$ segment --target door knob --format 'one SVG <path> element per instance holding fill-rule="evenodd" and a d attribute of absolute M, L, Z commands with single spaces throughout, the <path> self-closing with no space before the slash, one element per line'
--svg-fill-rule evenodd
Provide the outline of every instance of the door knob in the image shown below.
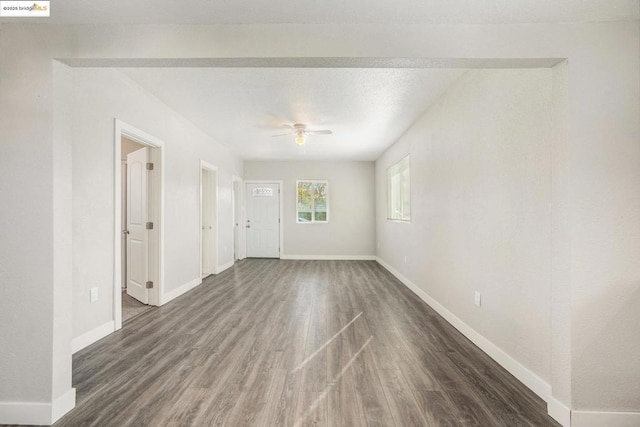
<path fill-rule="evenodd" d="M 126 229 L 122 231 L 123 234 L 128 235 L 130 234 L 129 230 L 126 230 Z"/>

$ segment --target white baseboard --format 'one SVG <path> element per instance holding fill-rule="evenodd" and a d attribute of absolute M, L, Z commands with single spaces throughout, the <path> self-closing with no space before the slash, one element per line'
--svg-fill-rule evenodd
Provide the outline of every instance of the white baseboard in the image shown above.
<path fill-rule="evenodd" d="M 20 402 L 0 402 L 0 424 L 41 425 L 48 425 L 52 424 L 51 420 L 52 410 L 52 403 Z"/>
<path fill-rule="evenodd" d="M 564 427 L 571 427 L 571 412 L 570 408 L 566 406 L 558 400 L 551 396 L 547 397 L 547 413 L 555 420 Z"/>
<path fill-rule="evenodd" d="M 377 260 L 376 256 L 372 255 L 282 255 L 280 259 L 289 260 Z"/>
<path fill-rule="evenodd" d="M 444 318 L 453 326 L 487 354 L 540 397 L 547 402 L 551 396 L 551 386 L 538 376 L 479 333 L 461 320 L 394 268 L 380 258 L 376 258 L 376 261 L 385 268 Z"/>
<path fill-rule="evenodd" d="M 215 274 L 219 274 L 232 267 L 233 267 L 234 263 L 234 261 L 231 261 L 227 263 L 217 267 L 217 273 Z"/>
<path fill-rule="evenodd" d="M 202 278 L 196 278 L 189 282 L 184 284 L 177 288 L 161 296 L 161 306 L 189 291 L 202 283 Z"/>
<path fill-rule="evenodd" d="M 75 353 L 81 350 L 103 338 L 115 331 L 115 322 L 112 320 L 91 330 L 77 337 L 72 340 L 72 353 Z"/>
<path fill-rule="evenodd" d="M 76 388 L 72 388 L 61 396 L 54 400 L 52 410 L 52 418 L 51 422 L 52 424 L 61 418 L 68 412 L 75 407 L 76 399 Z"/>
<path fill-rule="evenodd" d="M 71 389 L 51 403 L 29 402 L 0 402 L 0 424 L 39 425 L 51 425 L 72 409 L 75 405 L 75 387 Z"/>
<path fill-rule="evenodd" d="M 636 427 L 640 426 L 640 412 L 612 412 L 590 411 L 572 411 L 571 416 L 571 427 L 600 427 L 604 426 L 609 427 Z"/>

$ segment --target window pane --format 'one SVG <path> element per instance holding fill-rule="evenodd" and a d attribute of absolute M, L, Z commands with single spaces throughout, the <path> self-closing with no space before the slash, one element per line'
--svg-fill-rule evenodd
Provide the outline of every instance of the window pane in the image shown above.
<path fill-rule="evenodd" d="M 409 156 L 407 156 L 395 164 L 387 169 L 388 208 L 388 218 L 394 220 L 401 220 L 410 221 L 410 167 Z"/>
<path fill-rule="evenodd" d="M 303 222 L 308 222 L 312 220 L 312 183 L 308 182 L 299 182 L 297 190 L 298 196 L 298 204 L 297 208 L 298 216 L 298 221 Z"/>
<path fill-rule="evenodd" d="M 314 211 L 315 221 L 327 221 L 327 193 L 326 195 L 327 185 L 324 183 L 316 183 L 313 185 L 314 205 Z"/>
<path fill-rule="evenodd" d="M 312 221 L 312 213 L 310 212 L 299 212 L 298 215 L 298 221 L 301 222 L 308 222 Z"/>
<path fill-rule="evenodd" d="M 410 220 L 410 173 L 409 166 L 407 160 L 406 164 L 401 173 L 401 183 L 402 187 L 400 191 L 401 195 L 402 203 L 401 209 L 402 211 L 402 219 L 406 220 Z"/>

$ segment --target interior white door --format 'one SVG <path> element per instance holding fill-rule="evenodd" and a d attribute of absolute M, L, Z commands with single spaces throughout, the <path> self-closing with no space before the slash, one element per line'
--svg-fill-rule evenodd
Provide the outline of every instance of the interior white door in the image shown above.
<path fill-rule="evenodd" d="M 127 164 L 125 160 L 121 160 L 121 224 L 126 231 L 127 223 Z M 126 271 L 127 261 L 127 236 L 126 232 L 123 232 L 121 242 L 121 264 L 124 268 L 121 268 L 121 287 L 123 292 L 126 288 L 126 281 L 127 275 Z"/>
<path fill-rule="evenodd" d="M 233 181 L 233 195 L 234 235 L 234 262 L 239 259 L 240 255 L 240 203 L 240 199 L 241 181 Z"/>
<path fill-rule="evenodd" d="M 215 181 L 216 177 L 215 172 L 202 168 L 201 173 L 202 186 L 201 191 L 202 203 L 201 207 L 202 229 L 202 278 L 212 274 L 216 274 L 215 267 L 217 263 L 216 250 L 215 228 L 216 224 L 216 204 L 215 189 L 216 185 Z"/>
<path fill-rule="evenodd" d="M 246 183 L 246 256 L 257 258 L 279 258 L 280 254 L 280 219 L 279 184 L 275 183 L 262 183 L 258 184 Z"/>
<path fill-rule="evenodd" d="M 127 155 L 127 250 L 127 262 L 126 266 L 127 276 L 127 294 L 143 303 L 148 304 L 148 290 L 145 286 L 149 276 L 149 233 L 146 227 L 149 217 L 148 194 L 148 172 L 146 167 L 149 157 L 149 148 L 144 147 Z"/>

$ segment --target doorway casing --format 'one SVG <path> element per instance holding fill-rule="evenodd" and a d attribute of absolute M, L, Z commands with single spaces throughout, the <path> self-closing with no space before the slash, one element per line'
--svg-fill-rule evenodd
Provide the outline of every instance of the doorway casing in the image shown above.
<path fill-rule="evenodd" d="M 123 228 L 121 217 L 121 183 L 121 140 L 123 136 L 145 146 L 150 147 L 150 157 L 154 167 L 153 172 L 150 177 L 151 181 L 149 213 L 149 219 L 154 225 L 154 232 L 150 232 L 149 245 L 150 267 L 150 280 L 155 284 L 149 291 L 149 305 L 161 306 L 164 286 L 164 229 L 163 225 L 164 209 L 164 143 L 159 139 L 135 127 L 116 118 L 115 122 L 114 143 L 114 207 L 114 280 L 113 311 L 115 330 L 119 330 L 122 326 L 122 306 L 121 283 L 122 279 L 121 244 L 121 235 Z"/>

